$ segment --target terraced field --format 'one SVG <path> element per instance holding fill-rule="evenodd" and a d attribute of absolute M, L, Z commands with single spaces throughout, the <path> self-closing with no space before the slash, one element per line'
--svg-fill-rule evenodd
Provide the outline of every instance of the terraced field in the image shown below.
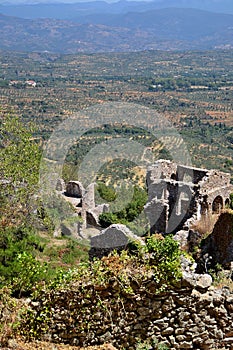
<path fill-rule="evenodd" d="M 208 167 L 215 167 L 232 172 L 232 147 L 233 139 L 232 135 L 233 117 L 233 51 L 195 52 L 173 52 L 151 51 L 132 53 L 62 55 L 45 53 L 0 53 L 0 114 L 6 114 L 19 115 L 26 123 L 31 122 L 35 123 L 35 137 L 42 141 L 48 139 L 54 129 L 61 121 L 74 115 L 89 106 L 100 105 L 106 102 L 120 102 L 135 103 L 160 113 L 163 118 L 169 119 L 183 138 L 190 153 L 193 165 Z M 83 137 L 78 146 L 78 151 L 73 147 L 67 157 L 67 162 L 72 166 L 80 162 L 83 156 L 97 143 L 116 136 L 116 130 L 102 129 L 99 134 L 91 133 Z M 118 129 L 117 133 L 122 137 L 132 137 L 139 142 L 143 141 L 132 131 Z M 171 157 L 172 149 L 161 150 L 155 154 L 160 157 Z M 28 84 L 29 79 L 36 83 L 35 87 Z M 147 147 L 153 146 L 144 140 L 143 144 Z M 174 143 L 174 149 L 178 146 Z"/>

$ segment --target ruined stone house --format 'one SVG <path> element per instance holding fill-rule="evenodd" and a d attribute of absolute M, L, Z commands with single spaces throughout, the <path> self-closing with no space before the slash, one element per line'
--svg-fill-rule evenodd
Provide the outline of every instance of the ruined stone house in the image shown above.
<path fill-rule="evenodd" d="M 61 225 L 61 233 L 65 234 L 72 235 L 76 238 L 87 238 L 83 236 L 83 230 L 89 227 L 96 227 L 100 228 L 99 221 L 99 215 L 109 210 L 109 204 L 96 204 L 95 199 L 95 188 L 96 184 L 92 183 L 85 189 L 80 181 L 69 181 L 66 185 L 63 179 L 58 179 L 56 187 L 57 192 L 61 195 L 63 199 L 71 204 L 74 210 L 73 216 L 82 218 L 82 221 L 68 226 L 63 223 Z"/>
<path fill-rule="evenodd" d="M 190 224 L 200 219 L 209 213 L 218 213 L 229 204 L 229 195 L 233 191 L 233 187 L 230 183 L 230 174 L 215 170 L 201 169 L 183 165 L 179 165 L 168 160 L 159 160 L 149 167 L 147 173 L 148 201 L 145 207 L 146 213 L 150 222 L 151 232 L 174 233 L 182 229 L 190 229 Z"/>
<path fill-rule="evenodd" d="M 229 204 L 229 195 L 233 191 L 233 187 L 230 183 L 230 174 L 215 170 L 201 169 L 183 165 L 179 165 L 168 160 L 159 160 L 148 168 L 147 175 L 148 201 L 145 207 L 145 212 L 148 218 L 152 234 L 153 232 L 164 233 L 172 233 L 176 235 L 182 246 L 181 240 L 184 246 L 187 242 L 192 227 L 197 221 L 211 213 L 217 214 Z M 70 181 L 66 186 L 64 182 L 58 184 L 57 189 L 62 195 L 65 200 L 72 204 L 75 210 L 75 215 L 82 216 L 82 223 L 70 228 L 70 234 L 82 238 L 86 237 L 84 230 L 90 227 L 94 227 L 101 230 L 99 223 L 99 215 L 110 210 L 107 204 L 96 205 L 95 200 L 95 184 L 91 184 L 85 189 L 79 181 Z M 62 231 L 65 235 L 68 228 L 63 226 Z M 105 236 L 101 235 L 104 241 Z"/>

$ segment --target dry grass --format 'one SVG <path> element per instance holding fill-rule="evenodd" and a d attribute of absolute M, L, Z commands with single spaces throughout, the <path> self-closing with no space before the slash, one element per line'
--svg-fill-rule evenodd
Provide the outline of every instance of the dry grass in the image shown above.
<path fill-rule="evenodd" d="M 214 277 L 214 281 L 213 285 L 217 288 L 221 288 L 225 287 L 229 288 L 230 291 L 233 292 L 233 279 L 232 281 L 233 275 L 233 271 L 231 270 L 221 270 L 217 272 Z"/>
<path fill-rule="evenodd" d="M 105 344 L 97 346 L 82 347 L 66 345 L 64 344 L 56 344 L 48 342 L 34 341 L 36 342 L 26 343 L 18 339 L 14 340 L 10 340 L 8 346 L 4 348 L 1 349 L 4 350 L 54 350 L 115 350 L 117 349 L 110 344 Z"/>
<path fill-rule="evenodd" d="M 213 230 L 216 223 L 219 217 L 220 213 L 218 214 L 210 214 L 210 213 L 207 215 L 203 215 L 200 220 L 199 220 L 192 225 L 191 229 L 198 232 L 204 237 L 208 236 Z"/>

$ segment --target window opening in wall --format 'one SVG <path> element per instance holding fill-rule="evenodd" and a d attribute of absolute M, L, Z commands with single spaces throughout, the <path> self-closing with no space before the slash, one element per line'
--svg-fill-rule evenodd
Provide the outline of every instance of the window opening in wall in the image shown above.
<path fill-rule="evenodd" d="M 212 206 L 212 212 L 216 214 L 219 213 L 220 213 L 220 212 L 223 208 L 223 200 L 221 196 L 217 196 L 214 200 Z"/>

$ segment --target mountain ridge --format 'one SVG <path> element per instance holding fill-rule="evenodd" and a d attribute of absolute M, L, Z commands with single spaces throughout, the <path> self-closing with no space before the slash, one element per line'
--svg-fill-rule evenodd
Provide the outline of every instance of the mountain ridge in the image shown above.
<path fill-rule="evenodd" d="M 220 14 L 194 9 L 185 9 L 169 8 L 143 12 L 130 12 L 123 15 L 119 14 L 109 15 L 93 15 L 87 16 L 81 22 L 46 18 L 47 19 L 25 19 L 17 17 L 7 16 L 2 14 L 0 18 L 0 34 L 1 38 L 0 49 L 28 51 L 46 51 L 63 53 L 92 52 L 134 51 L 151 50 L 155 49 L 164 50 L 197 50 L 214 49 L 220 47 L 233 48 L 233 15 L 227 14 Z"/>
<path fill-rule="evenodd" d="M 139 12 L 143 12 L 155 9 L 174 7 L 179 8 L 194 8 L 213 12 L 233 14 L 233 2 L 230 0 L 223 0 L 219 1 L 207 0 L 203 2 L 202 0 L 171 0 L 137 1 L 119 1 L 110 3 L 102 0 L 100 1 L 92 1 L 71 3 L 55 2 L 32 4 L 4 4 L 0 5 L 0 12 L 6 15 L 12 15 L 29 19 L 50 17 L 48 18 L 66 19 L 71 20 L 74 16 L 80 18 L 84 15 L 107 13 L 123 14 L 134 11 Z"/>

